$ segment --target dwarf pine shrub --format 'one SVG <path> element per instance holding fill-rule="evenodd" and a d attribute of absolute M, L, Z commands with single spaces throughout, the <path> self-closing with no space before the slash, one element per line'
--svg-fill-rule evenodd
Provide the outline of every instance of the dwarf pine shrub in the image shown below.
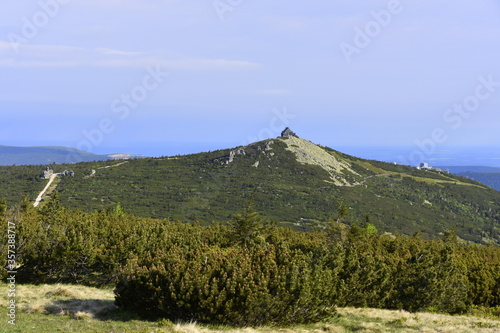
<path fill-rule="evenodd" d="M 194 320 L 199 322 L 225 324 L 237 326 L 253 326 L 269 324 L 292 324 L 318 321 L 335 314 L 330 302 L 334 298 L 333 275 L 330 270 L 310 256 L 283 246 L 268 245 L 264 247 L 230 247 L 225 249 L 216 247 L 202 247 L 187 251 L 177 248 L 173 248 L 161 257 L 132 261 L 120 274 L 116 290 L 116 305 L 149 318 L 160 317 L 172 320 Z"/>
<path fill-rule="evenodd" d="M 0 218 L 6 226 L 11 220 L 16 226 L 16 280 L 20 283 L 51 283 L 58 282 L 95 285 L 107 284 L 117 279 L 117 304 L 147 317 L 237 325 L 285 324 L 304 323 L 320 320 L 334 313 L 333 307 L 369 307 L 453 313 L 463 313 L 479 308 L 497 309 L 500 305 L 500 249 L 494 246 L 464 245 L 447 236 L 442 240 L 426 241 L 417 237 L 387 236 L 370 231 L 367 218 L 366 227 L 348 226 L 334 222 L 322 232 L 300 232 L 264 224 L 251 205 L 229 225 L 219 224 L 210 227 L 144 218 L 118 213 L 113 209 L 90 213 L 64 209 L 55 195 L 42 208 L 35 208 L 26 200 L 18 208 L 8 209 L 0 200 Z M 9 240 L 7 233 L 0 240 L 0 248 L 6 255 Z M 0 261 L 3 267 L 7 267 L 7 256 L 3 255 Z M 2 270 L 0 277 L 7 278 L 7 270 Z"/>

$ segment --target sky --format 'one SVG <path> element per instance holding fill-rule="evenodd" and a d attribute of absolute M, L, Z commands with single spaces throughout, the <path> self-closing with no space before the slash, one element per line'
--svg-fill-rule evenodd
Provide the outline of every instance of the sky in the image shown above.
<path fill-rule="evenodd" d="M 303 138 L 334 148 L 405 147 L 407 152 L 401 159 L 413 163 L 454 147 L 500 147 L 500 1 L 496 0 L 423 0 L 357 1 L 343 0 L 275 1 L 252 0 L 38 0 L 34 1 L 3 1 L 0 6 L 0 145 L 29 146 L 67 146 L 98 153 L 131 153 L 155 156 L 180 154 L 232 147 L 276 136 L 288 126 Z"/>

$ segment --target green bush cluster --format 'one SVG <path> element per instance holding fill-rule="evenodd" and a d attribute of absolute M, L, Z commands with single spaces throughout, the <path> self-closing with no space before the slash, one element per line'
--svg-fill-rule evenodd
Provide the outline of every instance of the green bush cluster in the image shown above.
<path fill-rule="evenodd" d="M 492 246 L 459 244 L 452 231 L 439 240 L 423 240 L 418 237 L 405 237 L 379 234 L 367 218 L 363 226 L 346 226 L 339 222 L 345 217 L 339 206 L 339 221 L 330 223 L 324 231 L 301 232 L 266 224 L 250 206 L 232 222 L 204 227 L 199 225 L 130 216 L 119 206 L 91 213 L 64 209 L 55 194 L 41 209 L 36 209 L 28 202 L 10 210 L 0 203 L 0 220 L 16 222 L 17 240 L 17 281 L 21 283 L 48 283 L 59 282 L 98 285 L 116 282 L 116 301 L 118 305 L 147 317 L 163 317 L 172 320 L 196 320 L 201 322 L 230 324 L 240 326 L 268 324 L 289 324 L 316 321 L 332 315 L 335 307 L 353 306 L 453 313 L 462 313 L 482 308 L 494 309 L 500 307 L 500 248 Z M 0 247 L 5 254 L 7 237 L 0 240 Z M 5 278 L 5 269 L 0 277 Z"/>
<path fill-rule="evenodd" d="M 56 192 L 41 209 L 35 209 L 30 202 L 26 201 L 19 206 L 5 213 L 3 219 L 5 224 L 9 221 L 15 223 L 17 240 L 16 256 L 18 265 L 16 280 L 21 283 L 70 283 L 92 285 L 102 285 L 114 282 L 117 270 L 130 259 L 167 248 L 177 242 L 184 242 L 186 246 L 190 246 L 188 239 L 182 239 L 179 235 L 188 234 L 195 235 L 201 228 L 194 228 L 190 225 L 125 215 L 119 207 L 115 207 L 91 213 L 67 210 L 59 202 Z M 7 243 L 3 241 L 0 245 L 5 247 Z"/>
<path fill-rule="evenodd" d="M 368 233 L 369 228 L 352 227 L 347 228 L 338 225 L 328 231 L 331 242 L 323 254 L 342 267 L 337 279 L 338 290 L 335 305 L 342 306 L 370 307 L 392 309 L 403 309 L 409 311 L 436 311 L 450 313 L 464 313 L 475 305 L 494 307 L 500 305 L 500 295 L 498 287 L 500 286 L 500 250 L 495 247 L 464 245 L 454 242 L 438 240 L 428 241 L 415 238 L 388 236 Z"/>
<path fill-rule="evenodd" d="M 132 261 L 121 272 L 116 291 L 119 305 L 143 315 L 239 325 L 248 325 L 270 323 L 295 323 L 312 321 L 331 314 L 324 311 L 332 306 L 348 306 L 399 309 L 410 311 L 435 311 L 455 314 L 464 313 L 478 306 L 494 308 L 500 306 L 500 250 L 495 247 L 457 244 L 452 236 L 442 240 L 427 241 L 416 238 L 382 236 L 373 233 L 371 227 L 347 227 L 333 222 L 327 233 L 299 233 L 288 230 L 268 228 L 250 242 L 243 243 L 233 236 L 233 245 L 201 244 L 199 248 L 191 250 L 176 248 L 157 256 Z"/>
<path fill-rule="evenodd" d="M 222 248 L 215 246 L 204 246 L 186 251 L 178 247 L 174 248 L 159 257 L 130 262 L 121 272 L 116 291 L 117 295 L 117 305 L 147 317 L 165 317 L 173 320 L 196 321 L 208 323 L 216 323 L 240 326 L 251 326 L 269 324 L 285 324 L 315 322 L 332 315 L 334 311 L 332 305 L 334 298 L 334 275 L 329 268 L 320 263 L 310 255 L 291 250 L 286 246 L 276 246 L 269 244 L 264 247 L 247 248 L 243 247 Z"/>

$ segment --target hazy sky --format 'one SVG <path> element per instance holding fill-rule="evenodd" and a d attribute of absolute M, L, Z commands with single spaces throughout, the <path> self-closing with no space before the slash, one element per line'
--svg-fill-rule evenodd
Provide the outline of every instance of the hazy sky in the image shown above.
<path fill-rule="evenodd" d="M 58 145 L 82 148 L 99 153 L 123 152 L 170 155 L 175 153 L 230 147 L 277 135 L 286 125 L 303 137 L 331 147 L 404 145 L 424 152 L 454 146 L 500 146 L 500 4 L 499 0 L 391 1 L 310 0 L 306 1 L 222 0 L 38 0 L 34 1 L 3 1 L 0 6 L 0 145 Z"/>

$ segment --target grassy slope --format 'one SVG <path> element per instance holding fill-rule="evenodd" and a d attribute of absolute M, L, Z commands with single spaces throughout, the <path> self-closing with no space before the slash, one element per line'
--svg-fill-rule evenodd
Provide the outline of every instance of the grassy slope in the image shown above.
<path fill-rule="evenodd" d="M 455 227 L 462 238 L 477 242 L 485 241 L 483 230 L 500 231 L 496 215 L 500 210 L 500 193 L 466 178 L 380 162 L 363 160 L 301 140 L 291 139 L 287 140 L 277 139 L 272 145 L 265 141 L 245 147 L 245 155 L 235 154 L 233 163 L 228 163 L 231 149 L 167 158 L 132 160 L 124 164 L 114 161 L 96 162 L 54 167 L 57 173 L 68 167 L 76 171 L 76 177 L 62 179 L 57 189 L 65 206 L 87 210 L 99 209 L 120 202 L 125 209 L 136 215 L 192 221 L 197 220 L 204 224 L 230 219 L 235 212 L 239 212 L 249 198 L 253 197 L 258 211 L 266 218 L 301 229 L 311 230 L 330 218 L 336 218 L 336 208 L 342 197 L 350 208 L 350 221 L 363 221 L 366 214 L 370 214 L 371 221 L 379 230 L 410 235 L 421 230 L 426 237 L 433 237 L 447 229 Z M 28 194 L 31 201 L 46 184 L 37 177 L 41 167 L 0 168 L 0 181 L 7 186 L 0 188 L 0 198 L 6 195 L 11 205 L 23 194 Z M 95 176 L 89 177 L 92 169 L 96 170 Z M 313 164 L 300 163 L 312 160 Z M 336 186 L 340 183 L 351 186 Z"/>
<path fill-rule="evenodd" d="M 7 297 L 0 297 L 0 317 L 5 323 L 0 324 L 0 332 L 45 333 L 63 332 L 67 333 L 76 332 L 179 332 L 272 332 L 384 332 L 498 332 L 500 328 L 500 317 L 487 318 L 470 316 L 454 316 L 425 313 L 412 313 L 386 310 L 345 308 L 338 310 L 340 316 L 323 323 L 293 327 L 265 327 L 238 329 L 227 327 L 214 327 L 202 326 L 191 323 L 174 325 L 167 322 L 155 322 L 138 320 L 131 315 L 116 309 L 113 304 L 113 290 L 69 285 L 17 285 L 17 307 L 16 326 L 7 325 L 6 315 Z M 7 295 L 7 285 L 2 283 L 0 287 L 0 295 Z"/>

